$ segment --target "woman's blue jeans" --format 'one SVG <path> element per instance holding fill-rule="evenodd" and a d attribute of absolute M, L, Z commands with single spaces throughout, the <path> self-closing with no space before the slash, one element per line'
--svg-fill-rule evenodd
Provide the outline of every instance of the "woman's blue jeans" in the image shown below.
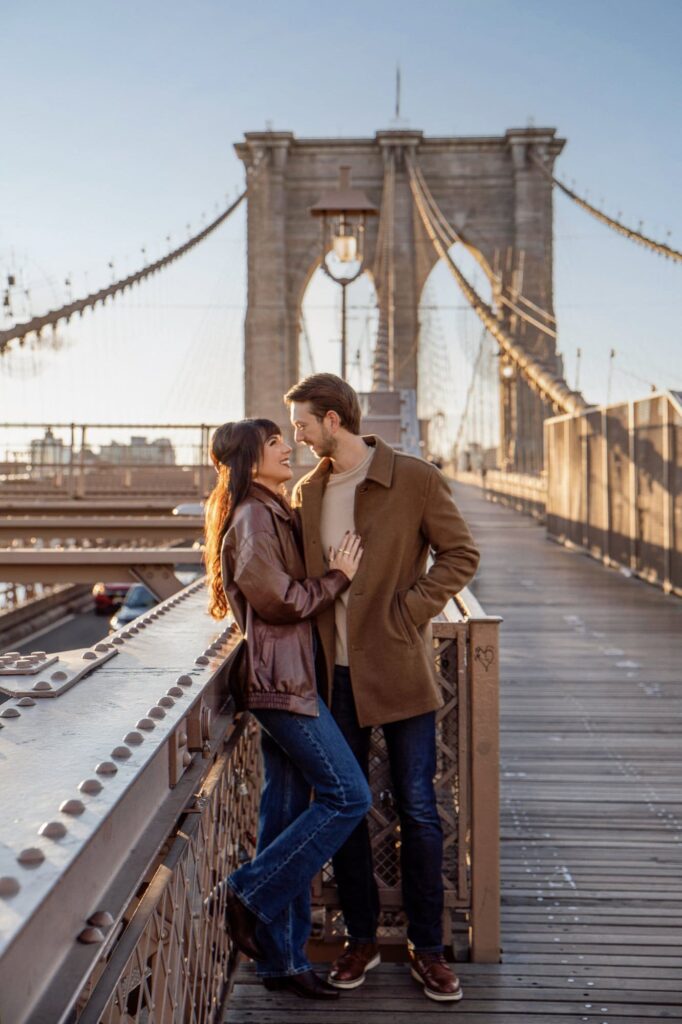
<path fill-rule="evenodd" d="M 228 880 L 233 893 L 260 918 L 256 936 L 267 958 L 258 968 L 262 976 L 277 976 L 301 973 L 311 968 L 304 949 L 310 930 L 310 887 L 312 879 L 353 831 L 366 814 L 371 804 L 371 793 L 359 765 L 326 705 L 319 700 L 319 717 L 305 716 L 284 711 L 259 709 L 252 712 L 264 729 L 262 743 L 265 778 L 261 799 L 258 849 L 255 859 L 236 870 Z M 311 789 L 315 792 L 313 802 L 309 803 Z"/>

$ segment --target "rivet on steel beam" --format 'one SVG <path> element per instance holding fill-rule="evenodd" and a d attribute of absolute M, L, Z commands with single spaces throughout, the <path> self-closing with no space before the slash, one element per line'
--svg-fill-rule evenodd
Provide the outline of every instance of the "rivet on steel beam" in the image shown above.
<path fill-rule="evenodd" d="M 183 690 L 178 686 L 171 686 L 167 692 L 168 696 L 173 697 L 179 697 L 183 696 Z"/>
<path fill-rule="evenodd" d="M 0 717 L 5 718 L 13 718 L 20 717 L 20 712 L 14 707 L 8 707 L 0 712 Z"/>
<path fill-rule="evenodd" d="M 164 709 L 158 706 L 154 706 L 148 710 L 148 716 L 152 718 L 161 719 L 165 717 L 166 713 Z"/>
<path fill-rule="evenodd" d="M 85 779 L 78 786 L 79 791 L 91 795 L 99 794 L 103 788 L 101 783 L 95 779 Z"/>
<path fill-rule="evenodd" d="M 187 767 L 192 761 L 192 755 L 188 752 L 186 750 L 183 754 L 182 759 L 183 766 Z"/>
<path fill-rule="evenodd" d="M 205 656 L 210 657 L 214 652 L 213 646 L 209 646 L 203 653 Z"/>
<path fill-rule="evenodd" d="M 50 822 L 45 822 L 39 829 L 38 834 L 52 839 L 57 839 L 62 838 L 67 834 L 67 830 L 64 824 L 58 821 L 52 821 Z"/>
<path fill-rule="evenodd" d="M 98 643 L 94 648 L 95 652 L 104 653 L 112 649 L 108 643 Z"/>
<path fill-rule="evenodd" d="M 14 896 L 20 891 L 20 885 L 17 879 L 9 876 L 0 877 L 0 897 L 7 898 Z"/>
<path fill-rule="evenodd" d="M 100 928 L 110 928 L 114 922 L 113 916 L 108 911 L 98 911 L 88 918 L 88 924 Z"/>
<path fill-rule="evenodd" d="M 123 645 L 125 642 L 123 638 L 119 636 L 116 636 L 112 638 L 112 644 L 116 645 L 117 646 Z"/>
<path fill-rule="evenodd" d="M 37 701 L 28 696 L 26 696 L 21 698 L 18 702 L 18 706 L 24 707 L 29 706 L 35 706 Z"/>
<path fill-rule="evenodd" d="M 63 801 L 59 808 L 60 812 L 71 815 L 81 815 L 85 810 L 85 805 L 79 799 L 69 799 L 64 801 Z"/>
<path fill-rule="evenodd" d="M 31 655 L 40 659 L 44 659 L 47 655 L 45 651 L 32 651 Z"/>
<path fill-rule="evenodd" d="M 179 746 L 184 746 L 187 742 L 188 737 L 186 732 L 180 732 L 177 737 Z"/>
<path fill-rule="evenodd" d="M 130 630 L 125 630 L 121 635 L 122 637 L 126 639 L 131 638 L 133 634 Z"/>
<path fill-rule="evenodd" d="M 131 756 L 131 750 L 126 746 L 122 745 L 115 747 L 111 754 L 111 756 L 117 759 L 125 760 Z"/>
<path fill-rule="evenodd" d="M 139 628 L 136 626 L 131 626 L 129 629 L 129 633 L 133 635 L 135 635 L 139 632 Z"/>
<path fill-rule="evenodd" d="M 191 686 L 193 683 L 192 677 L 186 674 L 182 674 L 184 675 L 179 676 L 176 681 L 179 685 L 187 687 Z"/>
<path fill-rule="evenodd" d="M 45 857 L 43 851 L 38 848 L 30 847 L 21 851 L 17 857 L 17 861 L 26 867 L 36 866 L 44 861 Z"/>
<path fill-rule="evenodd" d="M 172 697 L 168 696 L 163 696 L 159 699 L 158 703 L 160 706 L 168 708 L 173 706 L 175 702 Z"/>
<path fill-rule="evenodd" d="M 118 770 L 117 766 L 110 761 L 103 761 L 96 766 L 95 771 L 99 774 L 107 775 L 110 774 L 115 774 Z"/>
<path fill-rule="evenodd" d="M 136 722 L 136 729 L 140 729 L 150 731 L 155 728 L 155 724 L 149 717 L 145 717 Z"/>
<path fill-rule="evenodd" d="M 210 659 L 204 655 L 199 655 L 195 660 L 195 665 L 207 665 Z"/>
<path fill-rule="evenodd" d="M 65 681 L 68 677 L 68 673 L 63 670 L 57 670 L 51 674 L 51 680 L 57 682 L 61 682 Z"/>
<path fill-rule="evenodd" d="M 95 944 L 104 942 L 105 938 L 104 934 L 100 929 L 93 927 L 88 927 L 81 932 L 78 936 L 78 941 L 84 944 Z"/>
<path fill-rule="evenodd" d="M 137 628 L 139 630 L 145 629 L 146 627 L 146 623 L 141 621 L 141 622 L 138 623 Z"/>
<path fill-rule="evenodd" d="M 38 680 L 32 688 L 33 691 L 38 692 L 48 692 L 53 690 L 52 684 L 45 680 Z M 52 676 L 53 680 L 57 675 L 62 675 L 62 673 L 53 673 Z M 66 673 L 63 673 L 65 679 L 66 677 Z"/>
<path fill-rule="evenodd" d="M 139 732 L 135 731 L 130 731 L 124 738 L 124 743 L 132 745 L 139 745 L 144 741 L 144 737 Z"/>
<path fill-rule="evenodd" d="M 93 651 L 85 651 L 82 656 L 82 660 L 97 660 L 97 654 Z"/>

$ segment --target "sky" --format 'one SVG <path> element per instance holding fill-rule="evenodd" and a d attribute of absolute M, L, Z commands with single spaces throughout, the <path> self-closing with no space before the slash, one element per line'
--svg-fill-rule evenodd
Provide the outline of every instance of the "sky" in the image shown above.
<path fill-rule="evenodd" d="M 677 0 L 426 0 L 410 5 L 377 0 L 261 2 L 82 0 L 7 0 L 3 6 L 3 60 L 0 65 L 4 154 L 0 160 L 0 285 L 14 272 L 13 315 L 37 313 L 126 274 L 185 238 L 243 187 L 243 168 L 232 147 L 248 130 L 291 130 L 299 136 L 370 136 L 392 122 L 396 63 L 402 68 L 402 118 L 428 135 L 501 135 L 509 127 L 552 126 L 567 142 L 555 172 L 611 212 L 682 249 L 680 93 L 681 3 Z M 77 421 L 139 423 L 219 422 L 242 414 L 241 366 L 245 291 L 245 218 L 243 208 L 190 256 L 121 300 L 60 330 L 56 347 L 28 344 L 0 357 L 0 422 Z M 682 265 L 670 263 L 611 232 L 555 193 L 555 306 L 567 379 L 575 385 L 577 348 L 582 350 L 579 384 L 590 402 L 642 397 L 652 386 L 682 388 L 679 302 Z M 445 369 L 435 403 L 445 403 L 452 428 L 462 415 L 478 333 L 476 321 L 442 264 L 429 284 L 436 358 Z M 315 279 L 306 297 L 306 320 L 316 369 L 336 369 L 338 362 L 339 289 Z M 369 287 L 359 283 L 351 294 L 351 349 L 368 358 L 374 320 Z M 362 387 L 363 375 L 352 366 L 350 380 Z"/>

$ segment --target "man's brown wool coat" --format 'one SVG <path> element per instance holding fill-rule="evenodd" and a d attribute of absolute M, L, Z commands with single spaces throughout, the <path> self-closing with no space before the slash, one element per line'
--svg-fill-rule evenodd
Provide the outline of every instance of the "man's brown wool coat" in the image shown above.
<path fill-rule="evenodd" d="M 369 435 L 363 439 L 376 448 L 365 481 L 357 487 L 355 499 L 355 526 L 364 546 L 363 560 L 350 588 L 347 619 L 349 667 L 359 723 L 364 726 L 388 723 L 434 710 L 442 704 L 434 666 L 431 619 L 441 612 L 448 600 L 472 579 L 480 556 L 470 533 L 453 500 L 447 480 L 437 468 L 418 458 L 397 452 L 380 439 Z M 322 498 L 331 469 L 330 459 L 324 459 L 294 487 L 293 504 L 301 510 L 307 576 L 322 576 L 327 568 L 320 535 Z M 316 620 L 325 659 L 328 681 L 332 681 L 335 652 L 334 606 L 320 613 Z M 429 549 L 435 560 L 426 572 Z M 328 689 L 324 699 L 331 701 Z"/>

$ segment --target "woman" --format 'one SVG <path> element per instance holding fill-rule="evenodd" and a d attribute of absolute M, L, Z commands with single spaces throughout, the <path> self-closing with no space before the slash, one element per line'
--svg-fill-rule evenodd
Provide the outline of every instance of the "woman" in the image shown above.
<path fill-rule="evenodd" d="M 222 619 L 229 605 L 247 641 L 244 702 L 261 724 L 264 773 L 257 853 L 253 861 L 240 867 L 227 879 L 226 912 L 228 927 L 238 949 L 260 962 L 257 967 L 267 989 L 288 989 L 308 998 L 336 998 L 339 991 L 313 973 L 304 949 L 310 932 L 310 884 L 313 877 L 344 842 L 369 809 L 371 798 L 365 777 L 325 704 L 318 699 L 315 675 L 313 616 L 332 604 L 350 584 L 363 553 L 358 536 L 346 534 L 337 550 L 329 549 L 329 570 L 323 577 L 306 579 L 298 519 L 283 495 L 284 483 L 291 478 L 290 447 L 283 439 L 279 427 L 269 420 L 257 419 L 224 424 L 212 436 L 212 456 L 219 480 L 208 501 L 206 520 L 206 560 L 210 615 Z"/>

